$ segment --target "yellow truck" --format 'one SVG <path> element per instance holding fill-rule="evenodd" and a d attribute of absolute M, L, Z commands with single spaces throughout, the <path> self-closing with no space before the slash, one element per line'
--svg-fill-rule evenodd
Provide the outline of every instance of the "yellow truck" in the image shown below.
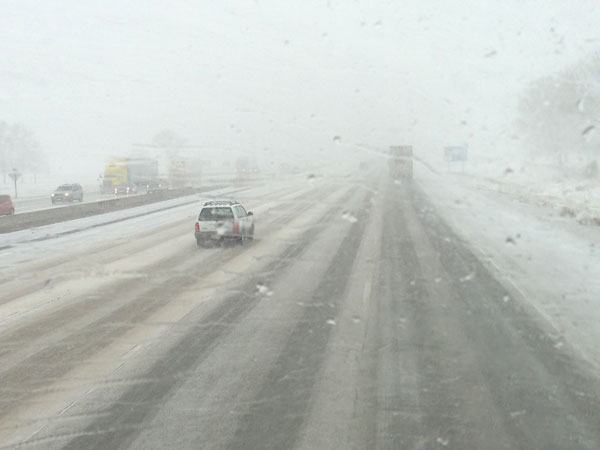
<path fill-rule="evenodd" d="M 106 164 L 102 180 L 101 193 L 114 193 L 118 186 L 128 185 L 134 188 L 145 186 L 157 180 L 158 178 L 158 161 L 148 158 L 130 158 L 118 157 L 112 159 Z"/>
<path fill-rule="evenodd" d="M 169 183 L 171 187 L 176 188 L 180 188 L 184 187 L 188 185 L 188 176 L 185 161 L 176 161 L 174 160 L 170 162 L 169 169 Z"/>

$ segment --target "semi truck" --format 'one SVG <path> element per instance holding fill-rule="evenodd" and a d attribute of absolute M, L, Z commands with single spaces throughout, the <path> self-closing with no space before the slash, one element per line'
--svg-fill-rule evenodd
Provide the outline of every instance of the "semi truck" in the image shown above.
<path fill-rule="evenodd" d="M 247 157 L 240 157 L 236 159 L 235 166 L 235 175 L 237 180 L 247 180 L 256 177 L 260 171 L 257 163 L 256 158 L 249 156 Z"/>
<path fill-rule="evenodd" d="M 171 187 L 176 188 L 180 188 L 184 187 L 188 185 L 188 175 L 185 161 L 177 160 L 178 161 L 172 160 L 169 166 L 169 182 Z"/>
<path fill-rule="evenodd" d="M 389 167 L 389 172 L 392 178 L 396 180 L 405 179 L 412 179 L 413 175 L 413 148 L 409 145 L 403 145 L 399 146 L 390 146 L 388 163 Z"/>
<path fill-rule="evenodd" d="M 144 186 L 158 179 L 158 161 L 150 158 L 131 158 L 119 157 L 113 159 L 106 164 L 102 181 L 101 191 L 104 193 L 113 193 L 115 189 L 120 185 L 139 186 Z"/>

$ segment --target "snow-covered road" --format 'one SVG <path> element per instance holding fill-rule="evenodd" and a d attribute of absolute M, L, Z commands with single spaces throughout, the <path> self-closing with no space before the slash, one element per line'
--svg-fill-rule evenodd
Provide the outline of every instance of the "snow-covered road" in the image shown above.
<path fill-rule="evenodd" d="M 543 206 L 536 204 L 540 198 L 532 195 L 527 198 L 524 188 L 517 197 L 513 189 L 507 192 L 483 187 L 480 181 L 467 176 L 446 175 L 442 172 L 435 173 L 420 164 L 419 169 L 419 183 L 456 233 L 476 251 L 477 255 L 509 285 L 514 287 L 515 293 L 539 312 L 554 330 L 558 346 L 562 342 L 572 344 L 600 369 L 600 260 L 600 227 L 582 225 L 575 218 L 561 214 L 559 203 Z"/>
<path fill-rule="evenodd" d="M 255 213 L 256 239 L 252 244 L 198 249 L 193 236 L 194 221 L 203 199 L 197 196 L 6 235 L 0 268 L 0 448 L 63 449 L 276 449 L 451 448 L 455 449 L 570 448 L 599 449 L 600 379 L 593 342 L 598 336 L 598 287 L 597 230 L 527 205 L 418 170 L 416 183 L 395 184 L 377 167 L 368 175 L 362 174 L 280 180 L 242 190 L 206 193 L 202 197 L 234 197 Z"/>

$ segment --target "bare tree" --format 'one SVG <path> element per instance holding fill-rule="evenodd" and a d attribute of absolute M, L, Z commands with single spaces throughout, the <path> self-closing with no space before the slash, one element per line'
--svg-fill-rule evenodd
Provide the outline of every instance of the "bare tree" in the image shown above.
<path fill-rule="evenodd" d="M 172 160 L 177 158 L 183 147 L 187 144 L 187 140 L 171 130 L 165 129 L 153 137 L 152 143 L 157 147 L 163 150 Z"/>
<path fill-rule="evenodd" d="M 581 167 L 582 164 L 592 164 L 600 155 L 600 114 L 600 58 L 596 54 L 549 77 L 540 78 L 529 85 L 522 93 L 519 104 L 519 117 L 517 121 L 520 136 L 527 145 L 531 156 L 551 157 L 559 167 L 569 169 L 573 166 Z"/>
<path fill-rule="evenodd" d="M 5 122 L 0 122 L 0 169 L 3 175 L 4 181 L 6 184 L 6 176 L 13 168 L 17 168 L 22 171 L 29 171 L 36 175 L 38 171 L 44 167 L 44 160 L 40 146 L 31 130 L 19 124 L 14 124 L 10 125 Z"/>

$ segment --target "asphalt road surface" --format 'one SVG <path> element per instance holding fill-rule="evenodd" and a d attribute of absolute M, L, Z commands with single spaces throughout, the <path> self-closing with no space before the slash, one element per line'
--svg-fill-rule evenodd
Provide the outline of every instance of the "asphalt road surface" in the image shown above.
<path fill-rule="evenodd" d="M 559 347 L 542 319 L 500 281 L 502 276 L 480 262 L 465 243 L 447 226 L 417 183 L 396 184 L 376 176 L 353 184 L 347 179 L 318 179 L 306 184 L 248 189 L 237 198 L 255 213 L 256 239 L 251 245 L 198 249 L 192 234 L 197 205 L 183 207 L 1 252 L 4 261 L 0 281 L 0 448 L 76 449 L 600 449 L 600 379 L 567 344 Z"/>

